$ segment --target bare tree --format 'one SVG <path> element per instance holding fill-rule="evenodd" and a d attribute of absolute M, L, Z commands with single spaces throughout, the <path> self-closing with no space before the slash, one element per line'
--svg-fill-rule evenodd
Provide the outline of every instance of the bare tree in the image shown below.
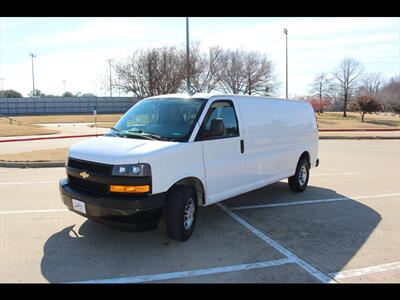
<path fill-rule="evenodd" d="M 358 90 L 358 94 L 365 95 L 377 96 L 384 82 L 384 81 L 383 77 L 381 73 L 365 73 L 361 78 L 361 82 Z"/>
<path fill-rule="evenodd" d="M 338 111 L 342 110 L 343 104 L 341 92 L 337 84 L 332 81 L 327 84 L 326 89 L 325 99 L 328 101 L 327 110 L 334 111 Z"/>
<path fill-rule="evenodd" d="M 125 93 L 132 92 L 136 97 L 141 98 L 149 93 L 148 84 L 143 84 L 146 80 L 144 71 L 140 65 L 140 61 L 144 60 L 145 50 L 136 50 L 127 60 L 114 63 L 113 67 L 116 74 L 117 75 L 112 77 L 117 81 L 112 84 L 125 92 Z"/>
<path fill-rule="evenodd" d="M 251 95 L 254 94 L 270 95 L 273 89 L 273 82 L 274 78 L 273 73 L 273 66 L 271 61 L 264 55 L 258 52 L 249 52 L 245 54 L 244 61 L 244 75 L 246 83 L 244 89 L 243 93 Z"/>
<path fill-rule="evenodd" d="M 188 70 L 190 78 L 190 89 L 195 92 L 201 92 L 201 89 L 198 88 L 201 75 L 204 73 L 205 65 L 204 58 L 201 52 L 200 53 L 199 43 L 191 43 L 189 53 L 190 53 L 189 58 L 189 63 Z M 180 49 L 180 55 L 185 64 L 185 71 L 187 67 L 186 62 L 186 49 Z M 179 91 L 182 92 L 186 90 L 187 82 L 185 79 L 181 84 Z"/>
<path fill-rule="evenodd" d="M 179 54 L 177 49 L 174 47 L 165 47 L 159 49 L 161 56 L 158 62 L 159 68 L 158 67 L 159 75 L 159 83 L 156 89 L 155 95 L 174 93 L 178 92 L 182 81 L 185 77 L 185 65 L 183 59 Z"/>
<path fill-rule="evenodd" d="M 165 47 L 143 50 L 136 50 L 133 54 L 127 61 L 115 64 L 115 71 L 117 75 L 115 85 L 126 92 L 133 92 L 138 98 L 163 94 L 177 93 L 185 76 L 184 64 L 183 59 L 175 47 Z"/>
<path fill-rule="evenodd" d="M 247 52 L 243 50 L 225 50 L 219 63 L 223 65 L 219 88 L 225 93 L 240 94 L 255 94 L 270 95 L 278 85 L 275 81 L 275 77 L 273 71 L 273 65 L 266 55 L 254 51 L 252 52 Z"/>
<path fill-rule="evenodd" d="M 225 50 L 218 46 L 209 47 L 208 53 L 202 53 L 198 43 L 191 43 L 189 62 L 189 72 L 191 80 L 191 89 L 195 92 L 202 92 L 209 93 L 215 90 L 235 94 L 257 94 L 270 95 L 278 85 L 275 79 L 272 63 L 267 56 L 258 52 L 247 52 L 243 50 Z M 113 68 L 115 73 L 113 77 L 113 87 L 121 90 L 126 93 L 131 92 L 139 98 L 156 95 L 183 92 L 186 88 L 186 51 L 172 47 L 165 47 L 161 48 L 143 49 L 135 51 L 127 60 L 114 63 Z M 107 88 L 109 84 L 104 80 L 102 85 Z"/>
<path fill-rule="evenodd" d="M 391 110 L 397 113 L 399 113 L 400 101 L 400 75 L 399 75 L 392 77 L 382 88 L 379 93 L 379 97 L 382 102 L 384 112 L 387 109 Z"/>
<path fill-rule="evenodd" d="M 221 82 L 219 88 L 225 93 L 239 94 L 245 89 L 246 83 L 246 79 L 244 75 L 244 58 L 245 54 L 244 50 L 224 50 L 223 61 L 223 66 L 221 78 Z"/>
<path fill-rule="evenodd" d="M 190 64 L 189 69 L 191 88 L 194 92 L 201 93 L 209 93 L 217 88 L 220 83 L 221 72 L 222 66 L 221 60 L 223 51 L 219 46 L 214 46 L 209 48 L 208 53 L 201 53 L 200 48 L 198 43 L 191 45 L 189 61 Z M 182 50 L 182 55 L 186 57 L 186 52 Z M 183 83 L 184 87 L 186 87 L 186 83 Z"/>
<path fill-rule="evenodd" d="M 320 103 L 319 107 L 320 109 L 318 112 L 324 113 L 323 112 L 322 98 L 330 92 L 330 84 L 332 80 L 329 78 L 327 72 L 323 72 L 316 75 L 314 80 L 311 85 L 311 92 L 313 96 L 318 96 Z"/>
<path fill-rule="evenodd" d="M 343 117 L 347 117 L 346 113 L 348 100 L 350 99 L 357 85 L 359 79 L 362 74 L 362 65 L 357 61 L 351 58 L 345 58 L 336 69 L 333 74 L 339 87 L 342 91 L 344 105 L 343 108 Z"/>

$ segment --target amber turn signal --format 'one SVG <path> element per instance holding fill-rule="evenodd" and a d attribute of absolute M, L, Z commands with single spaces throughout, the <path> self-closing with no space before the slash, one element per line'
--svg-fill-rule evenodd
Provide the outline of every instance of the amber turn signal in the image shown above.
<path fill-rule="evenodd" d="M 149 185 L 135 186 L 128 186 L 114 185 L 110 185 L 110 192 L 132 193 L 143 193 L 151 191 Z"/>

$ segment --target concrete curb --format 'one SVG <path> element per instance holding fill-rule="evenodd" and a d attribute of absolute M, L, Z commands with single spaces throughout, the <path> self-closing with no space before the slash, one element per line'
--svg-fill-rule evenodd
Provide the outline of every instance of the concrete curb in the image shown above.
<path fill-rule="evenodd" d="M 19 162 L 5 161 L 0 161 L 0 167 L 15 168 L 41 168 L 60 167 L 64 167 L 65 165 L 65 161 L 41 161 L 27 162 L 29 161 L 23 162 L 24 161 Z"/>
<path fill-rule="evenodd" d="M 400 131 L 400 129 L 381 129 L 377 128 L 375 129 L 319 129 L 319 132 L 393 132 Z"/>
<path fill-rule="evenodd" d="M 362 137 L 354 136 L 319 136 L 320 141 L 322 139 L 345 140 L 379 140 L 400 140 L 400 136 L 366 136 Z"/>

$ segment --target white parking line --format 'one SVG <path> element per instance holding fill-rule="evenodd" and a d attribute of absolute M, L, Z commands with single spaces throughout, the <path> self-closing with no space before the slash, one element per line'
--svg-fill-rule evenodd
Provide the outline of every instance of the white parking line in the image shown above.
<path fill-rule="evenodd" d="M 147 275 L 143 275 L 127 277 L 115 278 L 107 279 L 93 280 L 74 282 L 72 283 L 140 283 L 154 281 L 158 281 L 191 277 L 215 274 L 232 272 L 270 267 L 293 263 L 290 259 L 279 259 L 275 260 L 253 263 L 236 265 L 213 268 L 205 269 L 193 270 L 177 272 L 166 273 Z"/>
<path fill-rule="evenodd" d="M 344 172 L 342 173 L 314 173 L 316 174 L 312 173 L 310 175 L 311 179 L 314 176 L 328 176 L 345 175 L 351 175 L 358 174 L 358 172 Z"/>
<path fill-rule="evenodd" d="M 0 185 L 18 185 L 22 184 L 20 185 L 37 184 L 56 184 L 59 182 L 51 181 L 44 181 L 40 182 L 1 182 Z"/>
<path fill-rule="evenodd" d="M 0 211 L 0 215 L 15 214 L 19 214 L 36 213 L 47 213 L 60 212 L 64 212 L 69 210 L 67 209 L 44 209 L 42 210 L 24 210 L 6 211 Z"/>
<path fill-rule="evenodd" d="M 229 209 L 233 210 L 256 209 L 261 208 L 280 207 L 285 206 L 302 205 L 306 204 L 325 203 L 330 202 L 345 201 L 357 199 L 360 200 L 360 199 L 381 198 L 389 197 L 398 196 L 400 195 L 400 193 L 395 193 L 391 194 L 386 194 L 372 195 L 364 196 L 344 197 L 330 198 L 324 199 L 310 200 L 298 201 L 282 203 L 267 204 L 259 205 L 240 206 L 236 207 L 232 207 Z"/>
<path fill-rule="evenodd" d="M 390 263 L 384 264 L 368 267 L 357 269 L 349 270 L 341 272 L 333 273 L 329 274 L 333 277 L 338 279 L 343 278 L 353 277 L 366 275 L 369 274 L 387 271 L 392 270 L 400 270 L 400 262 L 393 262 L 395 263 Z"/>
<path fill-rule="evenodd" d="M 335 283 L 335 281 L 328 275 L 320 271 L 313 266 L 302 259 L 287 249 L 282 245 L 271 238 L 267 234 L 263 233 L 247 222 L 242 218 L 222 204 L 218 203 L 217 205 L 229 215 L 242 225 L 269 245 L 287 257 L 291 261 L 297 264 L 305 270 L 323 283 Z"/>

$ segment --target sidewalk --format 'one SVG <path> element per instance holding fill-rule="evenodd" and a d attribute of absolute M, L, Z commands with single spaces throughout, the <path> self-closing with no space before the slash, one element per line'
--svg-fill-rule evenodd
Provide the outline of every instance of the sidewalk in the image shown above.
<path fill-rule="evenodd" d="M 319 135 L 320 139 L 400 139 L 400 131 L 348 131 L 344 132 L 319 132 Z"/>

